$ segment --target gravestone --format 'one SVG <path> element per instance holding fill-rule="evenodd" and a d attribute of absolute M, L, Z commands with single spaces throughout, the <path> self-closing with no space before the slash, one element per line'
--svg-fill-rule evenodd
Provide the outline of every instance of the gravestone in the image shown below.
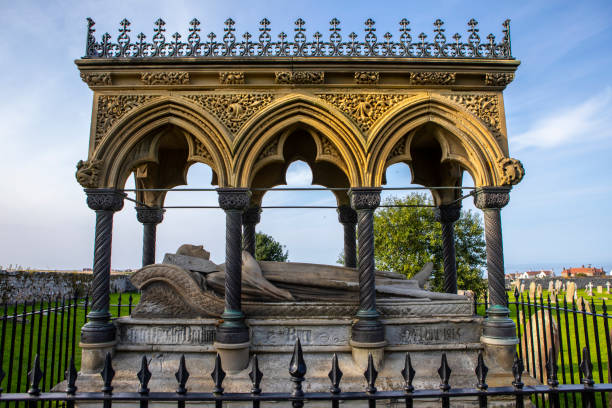
<path fill-rule="evenodd" d="M 549 293 L 552 293 L 553 292 L 555 288 L 554 287 L 554 283 L 551 279 L 551 281 L 549 281 L 548 290 Z"/>
<path fill-rule="evenodd" d="M 608 294 L 610 294 L 610 287 L 611 285 L 609 281 L 607 283 L 606 281 L 607 293 Z"/>
<path fill-rule="evenodd" d="M 542 360 L 544 380 L 545 381 L 547 374 L 545 364 L 548 354 L 547 348 L 551 348 L 552 343 L 556 352 L 555 359 L 559 354 L 559 345 L 558 328 L 556 323 L 554 317 L 550 321 L 548 311 L 540 309 L 537 313 L 537 325 L 536 322 L 536 313 L 532 314 L 528 322 L 523 325 L 524 331 L 521 340 L 522 355 L 524 360 L 529 359 L 530 365 L 530 372 L 532 376 L 539 379 L 540 367 L 540 355 Z M 535 366 L 531 363 L 535 360 Z M 546 345 L 544 342 L 544 337 L 546 340 Z M 519 318 L 523 321 L 522 316 Z"/>
<path fill-rule="evenodd" d="M 531 282 L 529 286 L 529 299 L 533 301 L 534 300 L 535 300 L 536 289 L 536 285 L 535 282 Z"/>
<path fill-rule="evenodd" d="M 603 286 L 599 285 L 597 287 L 597 292 L 598 294 L 602 294 L 603 292 Z"/>
<path fill-rule="evenodd" d="M 555 283 L 555 288 L 558 292 L 559 291 L 563 288 L 563 284 L 562 281 L 558 280 L 556 280 Z"/>
<path fill-rule="evenodd" d="M 581 295 L 576 303 L 577 310 L 582 312 L 591 313 L 591 309 L 590 302 L 586 301 Z"/>
<path fill-rule="evenodd" d="M 542 296 L 543 292 L 542 286 L 541 284 L 537 284 L 536 295 L 539 300 Z"/>
<path fill-rule="evenodd" d="M 522 283 L 520 285 L 520 293 L 523 294 L 525 290 L 525 285 L 526 284 Z M 609 293 L 609 289 L 608 287 L 608 291 Z"/>
<path fill-rule="evenodd" d="M 567 303 L 571 303 L 575 299 L 576 295 L 576 284 L 573 282 L 568 282 L 567 285 L 566 295 L 565 296 Z"/>
<path fill-rule="evenodd" d="M 594 295 L 593 294 L 592 289 L 593 289 L 593 285 L 592 282 L 589 282 L 586 286 L 587 291 L 587 295 L 590 296 Z"/>

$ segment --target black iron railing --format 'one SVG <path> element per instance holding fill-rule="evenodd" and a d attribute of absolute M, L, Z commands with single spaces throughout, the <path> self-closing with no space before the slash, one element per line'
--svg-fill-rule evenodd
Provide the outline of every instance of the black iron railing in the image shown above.
<path fill-rule="evenodd" d="M 136 391 L 113 393 L 113 379 L 115 374 L 110 353 L 106 355 L 104 367 L 101 373 L 104 385 L 99 392 L 78 392 L 77 373 L 74 360 L 70 361 L 66 375 L 66 392 L 43 392 L 39 385 L 44 374 L 41 368 L 39 357 L 35 357 L 33 367 L 29 373 L 30 386 L 27 393 L 0 394 L 0 402 L 12 402 L 26 403 L 31 407 L 45 401 L 65 402 L 68 407 L 73 407 L 75 402 L 100 401 L 107 408 L 114 402 L 138 402 L 141 408 L 147 408 L 150 402 L 175 401 L 179 408 L 184 408 L 186 402 L 214 402 L 216 407 L 221 407 L 224 402 L 250 401 L 253 407 L 259 407 L 262 401 L 291 402 L 293 407 L 303 407 L 306 401 L 329 401 L 332 407 L 338 407 L 340 401 L 367 401 L 370 407 L 376 406 L 378 401 L 403 401 L 407 407 L 412 407 L 415 402 L 421 399 L 437 399 L 442 407 L 449 407 L 451 399 L 473 397 L 480 407 L 487 407 L 491 401 L 500 396 L 513 396 L 517 407 L 523 407 L 526 397 L 533 395 L 547 395 L 550 406 L 560 407 L 560 397 L 570 393 L 580 393 L 582 406 L 590 408 L 596 406 L 595 394 L 612 391 L 612 384 L 594 384 L 589 350 L 585 347 L 583 351 L 583 362 L 581 366 L 582 380 L 580 384 L 559 384 L 556 377 L 556 359 L 549 359 L 550 374 L 546 385 L 530 386 L 523 384 L 522 377 L 524 368 L 521 358 L 516 354 L 513 367 L 514 381 L 506 386 L 489 388 L 486 383 L 488 369 L 480 352 L 475 372 L 477 384 L 475 388 L 451 388 L 449 381 L 452 371 L 443 352 L 439 369 L 440 383 L 439 389 L 416 390 L 413 385 L 414 375 L 409 354 L 406 354 L 405 365 L 401 372 L 405 382 L 402 390 L 392 391 L 378 391 L 376 386 L 377 372 L 370 353 L 367 368 L 364 373 L 364 392 L 341 392 L 342 373 L 334 354 L 331 363 L 329 392 L 303 392 L 302 383 L 306 380 L 307 366 L 298 338 L 288 369 L 292 387 L 291 391 L 283 393 L 264 393 L 261 386 L 265 375 L 260 371 L 256 354 L 252 358 L 250 376 L 252 383 L 251 393 L 224 393 L 225 374 L 219 355 L 216 356 L 214 370 L 210 373 L 214 384 L 213 389 L 206 392 L 188 392 L 189 374 L 185 357 L 181 357 L 178 369 L 175 375 L 177 382 L 176 392 L 150 392 L 149 383 L 152 377 L 146 356 L 142 357 L 140 370 L 135 375 L 140 387 Z"/>

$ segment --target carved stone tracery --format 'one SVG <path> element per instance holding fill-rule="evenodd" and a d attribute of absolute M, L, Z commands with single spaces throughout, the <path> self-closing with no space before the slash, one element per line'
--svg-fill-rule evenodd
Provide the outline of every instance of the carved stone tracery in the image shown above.
<path fill-rule="evenodd" d="M 379 72 L 373 71 L 357 71 L 359 72 L 355 72 L 354 77 L 356 83 L 359 84 L 376 84 L 379 82 L 380 76 Z"/>
<path fill-rule="evenodd" d="M 462 105 L 484 122 L 484 123 L 496 136 L 501 134 L 500 114 L 499 101 L 497 95 L 479 94 L 460 94 L 458 95 L 450 95 L 449 98 L 454 101 Z"/>
<path fill-rule="evenodd" d="M 175 85 L 190 84 L 190 76 L 188 72 L 174 71 L 169 72 L 146 72 L 141 74 L 141 80 L 144 84 L 149 85 Z"/>
<path fill-rule="evenodd" d="M 322 136 L 321 141 L 321 154 L 323 155 L 327 155 L 336 158 L 341 158 L 340 154 L 336 148 L 330 140 Z"/>
<path fill-rule="evenodd" d="M 399 94 L 395 95 L 387 94 L 317 94 L 317 96 L 334 105 L 353 119 L 361 130 L 365 132 L 369 130 L 376 121 L 387 111 L 393 106 L 411 95 L 403 95 Z"/>
<path fill-rule="evenodd" d="M 244 84 L 245 82 L 245 76 L 244 72 L 220 72 L 219 75 L 219 79 L 221 84 Z"/>
<path fill-rule="evenodd" d="M 514 74 L 510 73 L 486 73 L 485 78 L 485 84 L 492 86 L 506 86 L 514 80 Z"/>
<path fill-rule="evenodd" d="M 111 73 L 105 72 L 82 72 L 80 75 L 83 81 L 90 86 L 108 85 L 112 85 L 112 80 Z"/>
<path fill-rule="evenodd" d="M 212 156 L 206 148 L 204 144 L 198 139 L 197 138 L 193 138 L 193 156 L 200 158 L 203 161 L 207 163 L 212 164 L 213 160 Z"/>
<path fill-rule="evenodd" d="M 257 161 L 259 161 L 271 156 L 277 154 L 279 141 L 280 137 L 275 137 L 274 139 L 269 142 L 268 143 L 263 149 L 259 155 Z"/>
<path fill-rule="evenodd" d="M 109 128 L 121 117 L 133 109 L 155 97 L 151 95 L 100 95 L 98 99 L 95 141 L 96 146 L 104 136 Z"/>
<path fill-rule="evenodd" d="M 267 93 L 257 93 L 253 94 L 225 94 L 195 95 L 187 95 L 187 97 L 209 111 L 217 117 L 221 122 L 225 124 L 232 133 L 237 133 L 244 123 L 258 111 L 272 102 L 274 95 Z"/>

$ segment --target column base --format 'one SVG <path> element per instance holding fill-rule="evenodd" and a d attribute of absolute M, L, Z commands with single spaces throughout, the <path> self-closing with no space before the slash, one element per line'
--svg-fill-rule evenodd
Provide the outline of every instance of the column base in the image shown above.
<path fill-rule="evenodd" d="M 250 342 L 249 330 L 244 321 L 244 315 L 241 311 L 225 310 L 221 316 L 222 319 L 216 330 L 216 341 L 223 344 L 241 344 Z"/>
<path fill-rule="evenodd" d="M 507 307 L 499 305 L 495 305 L 487 308 L 487 313 L 488 317 L 484 320 L 483 327 L 483 337 L 487 338 L 500 340 L 515 339 L 512 341 L 518 341 L 516 338 L 516 325 L 509 317 L 509 310 Z"/>
<path fill-rule="evenodd" d="M 384 352 L 387 342 L 383 341 L 376 343 L 362 343 L 354 340 L 350 340 L 351 351 L 353 360 L 360 368 L 365 370 L 367 367 L 369 354 L 372 355 L 375 368 L 380 371 L 384 364 Z"/>
<path fill-rule="evenodd" d="M 379 343 L 385 340 L 384 326 L 379 320 L 379 314 L 375 310 L 367 311 L 361 310 L 356 313 L 357 320 L 353 325 L 351 329 L 351 340 L 360 343 Z"/>
<path fill-rule="evenodd" d="M 106 354 L 110 352 L 114 356 L 114 348 L 117 343 L 115 340 L 110 342 L 102 343 L 88 343 L 80 342 L 79 345 L 82 349 L 81 366 L 80 373 L 87 374 L 98 374 L 103 368 L 105 361 Z"/>
<path fill-rule="evenodd" d="M 220 357 L 223 369 L 230 374 L 235 374 L 247 368 L 249 364 L 249 352 L 250 342 L 234 344 L 221 343 L 217 341 L 213 344 Z"/>
<path fill-rule="evenodd" d="M 115 325 L 109 322 L 105 323 L 96 323 L 90 321 L 83 326 L 81 330 L 81 342 L 85 344 L 100 344 L 105 343 L 114 342 L 116 338 L 116 329 Z"/>

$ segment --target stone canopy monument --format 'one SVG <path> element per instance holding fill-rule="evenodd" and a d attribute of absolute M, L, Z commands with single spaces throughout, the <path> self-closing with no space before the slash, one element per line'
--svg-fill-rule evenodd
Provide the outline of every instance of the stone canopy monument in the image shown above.
<path fill-rule="evenodd" d="M 420 377 L 437 385 L 433 356 L 445 350 L 459 385 L 473 372 L 477 352 L 484 348 L 491 370 L 508 374 L 517 339 L 506 301 L 500 210 L 508 203 L 511 187 L 523 178 L 522 164 L 509 156 L 502 90 L 512 81 L 519 62 L 511 56 L 509 21 L 503 23 L 503 37 L 481 39 L 476 20 L 470 20 L 468 37 L 447 39 L 442 21 L 436 20 L 431 42 L 424 33 L 414 39 L 407 19 L 400 20 L 399 34 L 377 36 L 374 21 L 367 19 L 363 40 L 353 33 L 344 35 L 337 19 L 331 20 L 328 39 L 318 32 L 308 37 L 303 20 L 297 19 L 292 40 L 283 33 L 273 37 L 268 19 L 261 20 L 257 39 L 247 33 L 238 37 L 234 21 L 227 19 L 224 37 L 202 36 L 200 21 L 193 19 L 184 41 L 178 33 L 167 39 L 165 23 L 159 18 L 150 43 L 144 33 L 130 38 L 130 23 L 124 19 L 115 42 L 108 33 L 96 40 L 94 22 L 89 18 L 85 56 L 76 62 L 83 80 L 93 91 L 92 124 L 87 158 L 77 164 L 77 181 L 85 188 L 88 206 L 96 211 L 93 305 L 81 335 L 83 351 L 82 377 L 97 371 L 107 350 L 116 353 L 113 363 L 126 388 L 134 385 L 128 380 L 143 352 L 160 361 L 152 380 L 159 391 L 169 387 L 181 353 L 190 353 L 202 363 L 192 375 L 194 386 L 210 387 L 209 373 L 217 352 L 234 380 L 228 391 L 248 391 L 249 383 L 245 369 L 253 352 L 259 355 L 261 366 L 273 372 L 287 360 L 296 338 L 300 338 L 309 362 L 309 390 L 327 388 L 327 360 L 336 352 L 345 373 L 345 390 L 361 387 L 362 366 L 372 353 L 386 388 L 401 386 L 396 374 L 406 351 L 410 351 Z M 285 183 L 286 168 L 299 158 L 312 168 L 313 183 L 333 189 L 344 233 L 345 266 L 257 262 L 251 257 L 255 250 L 255 228 L 261 217 L 261 201 L 267 189 Z M 444 294 L 423 291 L 418 281 L 375 269 L 373 219 L 388 166 L 400 162 L 410 165 L 413 181 L 431 189 L 442 227 L 444 258 Z M 187 170 L 197 161 L 211 167 L 221 207 L 226 213 L 226 257 L 223 266 L 207 262 L 206 252 L 185 248 L 167 256 L 163 264 L 155 264 L 156 225 L 163 221 L 165 195 L 169 189 L 186 183 Z M 137 218 L 143 225 L 143 268 L 134 275 L 133 282 L 142 292 L 142 300 L 131 317 L 109 320 L 109 283 L 113 213 L 124 207 L 126 179 L 133 175 L 136 181 Z M 468 171 L 476 186 L 473 194 L 476 206 L 484 211 L 490 303 L 486 320 L 474 315 L 472 302 L 457 293 L 453 223 L 459 219 L 463 173 Z M 286 379 L 272 380 L 265 387 L 282 389 Z"/>

